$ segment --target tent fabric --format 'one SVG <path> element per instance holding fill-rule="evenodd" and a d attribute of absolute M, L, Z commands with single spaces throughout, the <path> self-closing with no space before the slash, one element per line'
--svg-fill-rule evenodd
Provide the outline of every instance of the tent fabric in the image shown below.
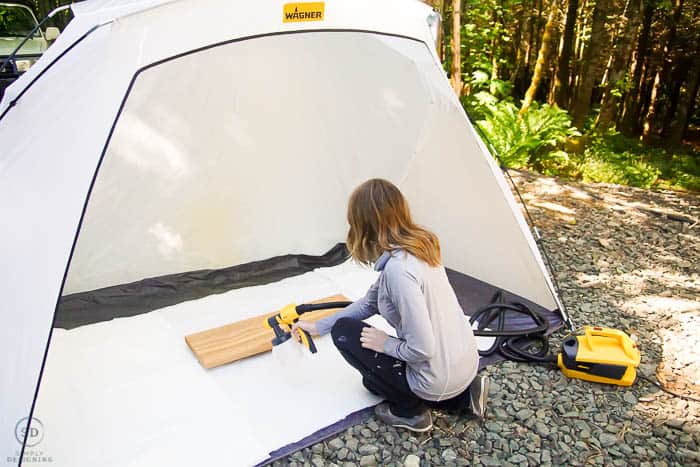
<path fill-rule="evenodd" d="M 140 68 L 186 51 L 193 50 L 235 39 L 277 32 L 326 29 L 352 29 L 394 34 L 415 38 L 430 43 L 434 43 L 434 36 L 425 19 L 432 14 L 430 8 L 417 0 L 385 0 L 380 3 L 363 0 L 344 1 L 336 0 L 324 2 L 326 13 L 322 22 L 285 23 L 281 22 L 284 0 L 252 4 L 239 1 L 229 2 L 221 0 L 86 0 L 70 5 L 75 17 L 41 59 L 7 89 L 0 106 L 1 115 L 17 95 L 48 68 L 53 61 L 67 50 L 86 33 L 95 30 L 76 53 L 82 54 L 87 43 L 107 44 L 101 35 L 103 29 L 109 30 L 113 38 L 122 40 L 122 51 L 103 49 L 106 54 L 117 53 L 123 62 L 110 62 L 115 73 L 111 78 L 115 82 L 128 81 L 118 88 L 119 95 L 104 95 L 103 106 L 109 102 L 111 110 L 116 111 L 129 79 Z M 90 92 L 81 80 L 71 90 Z M 68 64 L 62 59 L 61 67 L 51 71 L 52 75 Z M 84 62 L 88 59 L 83 55 L 80 60 Z"/>
<path fill-rule="evenodd" d="M 127 15 L 136 13 L 165 4 L 174 0 L 92 0 L 90 1 L 80 1 L 71 4 L 71 9 L 74 15 L 82 17 L 89 15 L 100 15 L 100 17 L 105 17 L 120 18 Z"/>
<path fill-rule="evenodd" d="M 143 71 L 133 83 L 110 139 L 88 203 L 63 293 L 74 293 L 123 283 L 132 278 L 149 277 L 202 268 L 217 268 L 287 253 L 321 253 L 327 245 L 345 236 L 346 222 L 342 214 L 351 190 L 362 181 L 377 175 L 395 181 L 408 197 L 417 218 L 440 236 L 447 265 L 553 308 L 554 302 L 536 247 L 506 188 L 496 164 L 483 153 L 475 138 L 465 138 L 472 130 L 450 88 L 435 87 L 441 76 L 425 43 L 387 35 L 338 31 L 262 36 L 253 40 L 236 41 L 169 60 Z M 356 92 L 341 92 L 337 83 L 351 81 Z M 235 64 L 216 73 L 201 73 L 219 67 L 222 59 Z M 509 255 L 503 255 L 499 243 L 513 245 Z M 278 67 L 297 79 L 279 79 Z M 439 165 L 433 155 L 438 147 L 441 152 Z M 217 125 L 212 127 L 209 115 L 217 115 Z M 342 56 L 334 68 L 325 65 Z M 442 205 L 451 215 L 440 215 Z"/>
<path fill-rule="evenodd" d="M 269 453 L 269 457 L 254 467 L 261 467 L 270 464 L 305 448 L 307 448 L 324 440 L 341 433 L 351 427 L 365 422 L 373 416 L 375 407 L 371 406 L 354 412 L 348 415 L 344 418 L 324 428 L 305 437 L 300 440 L 277 449 Z"/>
<path fill-rule="evenodd" d="M 476 135 L 446 79 L 434 51 L 430 7 L 412 0 L 326 0 L 324 21 L 282 22 L 282 1 L 256 3 L 222 0 L 189 0 L 117 3 L 88 0 L 46 55 L 7 90 L 0 104 L 0 140 L 7 143 L 0 154 L 0 211 L 8 228 L 0 229 L 2 253 L 0 328 L 0 456 L 16 450 L 15 426 L 30 413 L 46 359 L 60 296 L 186 271 L 221 268 L 285 254 L 321 255 L 329 245 L 343 240 L 346 227 L 343 213 L 350 190 L 369 177 L 384 177 L 398 184 L 408 198 L 417 220 L 435 230 L 442 242 L 445 266 L 520 295 L 548 309 L 556 308 L 556 297 L 534 241 L 496 165 Z"/>
<path fill-rule="evenodd" d="M 344 244 L 339 243 L 321 256 L 305 255 L 286 255 L 220 269 L 192 271 L 145 279 L 139 281 L 61 297 L 54 327 L 68 329 L 113 319 L 134 316 L 187 301 L 240 288 L 266 284 L 311 271 L 317 268 L 335 266 L 345 261 L 350 256 Z"/>
<path fill-rule="evenodd" d="M 365 422 L 373 415 L 373 408 L 369 407 L 351 413 L 344 418 L 332 424 L 297 441 L 270 452 L 269 457 L 257 466 L 267 465 L 344 431 L 352 426 Z M 479 280 L 453 270 L 447 269 L 448 278 L 457 296 L 458 300 L 466 315 L 470 315 L 481 306 L 488 304 L 499 289 Z M 536 304 L 506 291 L 502 291 L 504 301 L 522 303 L 548 320 L 548 329 L 545 334 L 549 335 L 561 327 L 563 323 L 561 314 L 556 311 L 547 310 Z M 505 329 L 528 329 L 534 324 L 531 319 L 525 316 L 506 313 L 504 325 Z M 497 352 L 491 355 L 480 358 L 479 369 L 504 360 L 504 356 Z M 485 347 L 489 346 L 491 342 L 487 342 Z"/>
<path fill-rule="evenodd" d="M 78 327 L 119 318 L 134 316 L 187 301 L 246 287 L 262 285 L 309 272 L 317 268 L 336 266 L 347 260 L 349 254 L 344 244 L 337 244 L 322 256 L 300 255 L 287 255 L 216 270 L 193 271 L 146 279 L 136 282 L 68 295 L 61 298 L 54 327 L 70 330 Z M 489 303 L 499 288 L 454 270 L 447 268 L 447 276 L 466 315 L 470 315 L 479 308 Z M 549 320 L 550 332 L 560 327 L 563 321 L 557 311 L 549 310 L 529 300 L 503 290 L 504 300 L 520 302 Z M 509 316 L 507 324 L 514 328 L 525 328 L 533 324 L 529 318 Z"/>
<path fill-rule="evenodd" d="M 354 369 L 343 363 L 329 336 L 315 340 L 319 353 L 312 355 L 293 342 L 284 351 L 299 350 L 296 354 L 267 353 L 209 370 L 202 368 L 184 341 L 185 335 L 258 315 L 296 301 L 303 302 L 339 293 L 357 300 L 377 277 L 375 271 L 348 262 L 331 268 L 324 268 L 269 284 L 238 289 L 182 303 L 143 314 L 79 327 L 71 330 L 55 329 L 34 416 L 46 427 L 40 450 L 53 457 L 55 465 L 76 467 L 98 465 L 107 467 L 167 465 L 172 467 L 198 465 L 252 465 L 266 459 L 272 451 L 322 429 L 353 412 L 378 403 L 378 398 L 363 390 Z M 390 326 L 378 316 L 370 322 L 390 332 Z"/>
<path fill-rule="evenodd" d="M 202 368 L 184 341 L 183 335 L 259 315 L 292 302 L 300 302 L 339 293 L 357 300 L 377 278 L 377 272 L 349 261 L 333 267 L 321 268 L 268 284 L 237 289 L 141 314 L 78 327 L 71 330 L 56 329 L 35 411 L 46 432 L 41 449 L 52 456 L 56 465 L 142 466 L 166 464 L 170 466 L 205 465 L 233 462 L 237 465 L 250 465 L 270 460 L 324 438 L 361 420 L 379 399 L 364 390 L 359 377 L 335 349 L 329 336 L 315 339 L 320 353 L 310 356 L 297 345 L 298 354 L 288 355 L 263 354 L 211 370 Z M 467 311 L 489 302 L 494 287 L 450 270 L 451 283 L 457 286 L 458 298 Z M 391 327 L 378 315 L 368 322 L 391 333 Z M 555 314 L 534 306 L 556 323 Z M 480 368 L 496 360 L 481 359 Z"/>

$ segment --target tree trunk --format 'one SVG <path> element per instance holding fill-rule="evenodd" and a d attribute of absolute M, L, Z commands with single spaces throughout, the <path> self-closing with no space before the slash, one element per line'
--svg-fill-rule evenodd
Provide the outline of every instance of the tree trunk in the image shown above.
<path fill-rule="evenodd" d="M 665 108 L 665 114 L 666 118 L 663 125 L 662 137 L 666 136 L 673 118 L 676 113 L 678 103 L 683 85 L 685 83 L 687 75 L 692 65 L 692 59 L 685 61 L 684 65 L 677 65 L 678 69 L 674 71 L 673 75 L 670 79 L 672 80 L 670 88 L 667 88 L 667 95 L 666 100 L 668 104 Z"/>
<path fill-rule="evenodd" d="M 511 73 L 509 80 L 514 86 L 524 65 L 524 56 L 522 42 L 525 15 L 523 9 L 518 16 L 518 21 L 513 40 L 513 43 L 515 55 L 515 65 Z"/>
<path fill-rule="evenodd" d="M 451 47 L 452 37 L 451 33 L 452 29 L 452 13 L 451 9 L 452 7 L 451 2 L 446 2 L 444 5 L 444 15 L 442 19 L 442 26 L 441 30 L 442 38 L 442 54 L 441 52 L 443 66 L 449 78 L 451 75 L 451 62 L 452 58 Z"/>
<path fill-rule="evenodd" d="M 546 60 L 549 55 L 549 50 L 552 37 L 552 32 L 556 23 L 556 15 L 558 11 L 557 1 L 553 0 L 544 30 L 538 55 L 535 67 L 530 85 L 526 91 L 522 106 L 519 112 L 521 116 L 526 112 L 534 100 L 535 94 L 544 74 L 546 64 Z"/>
<path fill-rule="evenodd" d="M 535 39 L 535 19 L 534 15 L 530 14 L 528 21 L 528 38 L 526 42 L 526 46 L 524 60 L 524 71 L 527 76 L 529 73 L 531 61 L 532 50 Z M 535 0 L 533 0 L 533 8 L 534 6 Z"/>
<path fill-rule="evenodd" d="M 461 50 L 461 0 L 452 0 L 452 47 L 451 82 L 453 89 L 459 98 L 461 95 L 462 89 Z"/>
<path fill-rule="evenodd" d="M 562 108 L 568 108 L 571 95 L 570 74 L 571 76 L 571 63 L 574 47 L 574 38 L 578 6 L 578 0 L 569 0 L 566 17 L 564 32 L 555 83 L 555 102 Z"/>
<path fill-rule="evenodd" d="M 497 90 L 495 82 L 498 78 L 499 67 L 498 60 L 498 39 L 496 34 L 492 40 L 491 47 L 491 74 L 490 78 L 489 91 L 491 95 L 496 95 Z"/>
<path fill-rule="evenodd" d="M 533 29 L 534 33 L 530 50 L 531 52 L 530 63 L 533 63 L 533 58 L 536 65 L 537 54 L 538 56 L 541 45 L 541 38 L 543 31 L 542 17 L 545 12 L 544 0 L 537 0 L 537 14 Z"/>
<path fill-rule="evenodd" d="M 653 87 L 653 82 L 656 70 L 652 69 L 651 57 L 649 57 L 645 66 L 641 83 L 638 104 L 639 111 L 635 125 L 638 130 L 637 134 L 642 134 L 643 119 L 649 107 L 651 96 L 651 91 Z"/>
<path fill-rule="evenodd" d="M 577 22 L 576 29 L 574 49 L 575 59 L 572 65 L 572 74 L 570 78 L 571 85 L 570 88 L 570 97 L 567 109 L 571 111 L 576 98 L 576 93 L 579 88 L 582 74 L 584 53 L 586 44 L 585 34 L 589 29 L 592 14 L 591 1 L 594 5 L 596 0 L 583 0 Z M 591 14 L 586 13 L 590 8 Z"/>
<path fill-rule="evenodd" d="M 443 33 L 442 22 L 445 11 L 444 10 L 444 0 L 427 0 L 427 3 L 432 6 L 435 11 L 440 15 L 440 23 L 437 28 L 436 48 L 438 56 L 441 61 L 444 59 Z"/>
<path fill-rule="evenodd" d="M 602 132 L 606 131 L 617 117 L 618 111 L 619 96 L 618 83 L 623 78 L 628 67 L 628 63 L 635 37 L 639 28 L 641 6 L 642 0 L 628 0 L 625 16 L 626 20 L 619 36 L 615 44 L 611 57 L 611 64 L 608 71 L 607 83 L 601 103 L 600 112 L 595 123 L 596 130 Z"/>
<path fill-rule="evenodd" d="M 606 40 L 605 23 L 606 23 L 610 0 L 597 0 L 593 11 L 592 26 L 590 39 L 584 50 L 582 73 L 579 86 L 577 90 L 576 97 L 572 107 L 572 121 L 573 125 L 582 130 L 591 107 L 591 97 L 596 80 L 601 76 L 601 53 L 604 47 Z"/>
<path fill-rule="evenodd" d="M 557 22 L 554 29 L 549 50 L 549 56 L 545 59 L 550 65 L 547 76 L 546 89 L 546 101 L 548 105 L 556 105 L 555 95 L 556 77 L 558 73 L 558 59 L 559 55 L 558 51 L 561 44 L 561 40 L 559 28 L 559 23 Z"/>
<path fill-rule="evenodd" d="M 618 127 L 623 134 L 630 136 L 637 134 L 642 98 L 642 81 L 645 64 L 647 60 L 652 21 L 656 6 L 656 0 L 650 0 L 643 3 L 644 15 L 642 26 L 632 64 L 631 71 L 632 76 L 629 89 L 625 96 L 622 119 Z"/>
<path fill-rule="evenodd" d="M 670 17 L 667 26 L 668 30 L 661 57 L 661 66 L 657 69 L 652 88 L 649 108 L 644 119 L 642 140 L 647 143 L 652 142 L 659 137 L 663 127 L 662 121 L 664 116 L 661 109 L 662 101 L 672 63 L 671 62 L 670 52 L 674 45 L 676 33 L 676 27 L 681 15 L 683 4 L 683 0 L 675 0 L 673 13 Z"/>
<path fill-rule="evenodd" d="M 697 95 L 700 81 L 700 54 L 696 53 L 686 79 L 681 88 L 679 95 L 675 114 L 670 124 L 667 142 L 669 148 L 677 147 L 681 145 L 684 133 L 687 126 L 689 115 L 689 111 Z"/>

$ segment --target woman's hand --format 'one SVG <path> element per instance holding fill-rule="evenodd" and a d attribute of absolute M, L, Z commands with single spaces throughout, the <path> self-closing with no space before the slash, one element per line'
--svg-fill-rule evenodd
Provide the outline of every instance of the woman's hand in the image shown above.
<path fill-rule="evenodd" d="M 291 330 L 294 337 L 297 341 L 301 341 L 301 338 L 298 329 L 306 330 L 310 335 L 318 335 L 316 324 L 315 322 L 303 321 L 300 320 L 293 324 Z"/>
<path fill-rule="evenodd" d="M 362 347 L 378 352 L 383 353 L 384 351 L 384 345 L 389 336 L 385 332 L 370 326 L 368 326 L 363 328 L 360 339 Z"/>

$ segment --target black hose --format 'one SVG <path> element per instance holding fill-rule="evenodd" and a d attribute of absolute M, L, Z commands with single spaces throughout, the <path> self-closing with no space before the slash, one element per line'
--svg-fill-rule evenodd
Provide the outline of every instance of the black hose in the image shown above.
<path fill-rule="evenodd" d="M 470 324 L 479 323 L 474 331 L 474 336 L 495 337 L 495 341 L 489 349 L 479 351 L 479 356 L 488 356 L 497 352 L 507 359 L 520 362 L 551 363 L 556 362 L 556 356 L 549 354 L 549 345 L 546 333 L 549 328 L 549 322 L 546 317 L 520 302 L 506 302 L 503 291 L 499 290 L 493 297 L 490 303 L 476 310 L 470 318 Z M 508 313 L 514 313 L 526 315 L 533 321 L 533 327 L 524 329 L 506 329 L 506 320 Z"/>
<path fill-rule="evenodd" d="M 354 302 L 348 301 L 340 301 L 336 302 L 332 302 L 313 304 L 301 304 L 296 307 L 296 311 L 300 314 L 308 312 L 326 309 L 340 308 L 344 308 L 348 306 Z"/>

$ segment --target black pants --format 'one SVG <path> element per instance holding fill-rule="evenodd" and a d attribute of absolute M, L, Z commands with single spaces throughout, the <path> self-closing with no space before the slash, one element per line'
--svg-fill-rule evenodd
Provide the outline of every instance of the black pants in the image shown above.
<path fill-rule="evenodd" d="M 362 376 L 362 383 L 369 391 L 385 399 L 389 402 L 392 413 L 398 416 L 409 417 L 420 413 L 425 410 L 426 406 L 454 413 L 459 413 L 469 409 L 469 387 L 462 393 L 453 398 L 442 401 L 430 401 L 422 399 L 411 391 L 406 378 L 406 363 L 385 354 L 361 347 L 360 337 L 363 328 L 370 326 L 361 321 L 350 318 L 341 318 L 334 325 L 331 330 L 333 341 L 338 350 L 348 363 L 359 371 Z"/>

